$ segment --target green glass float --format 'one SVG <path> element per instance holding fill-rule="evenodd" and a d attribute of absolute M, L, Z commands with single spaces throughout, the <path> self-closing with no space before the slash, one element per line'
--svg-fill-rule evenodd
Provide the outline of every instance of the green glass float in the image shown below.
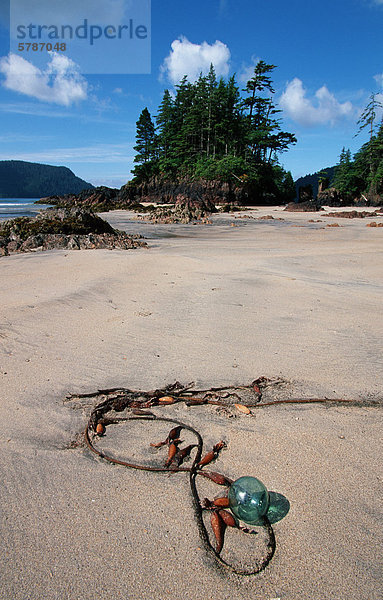
<path fill-rule="evenodd" d="M 247 476 L 243 476 L 232 483 L 229 489 L 228 495 L 230 508 L 233 513 L 237 518 L 250 525 L 257 525 L 262 524 L 264 515 L 266 515 L 269 505 L 269 494 L 264 484 L 258 478 Z"/>

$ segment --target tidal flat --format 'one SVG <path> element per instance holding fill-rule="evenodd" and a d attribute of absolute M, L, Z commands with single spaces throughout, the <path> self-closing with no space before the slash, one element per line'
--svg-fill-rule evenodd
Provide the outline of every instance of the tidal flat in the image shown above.
<path fill-rule="evenodd" d="M 316 213 L 289 213 L 278 207 L 258 207 L 247 212 L 212 216 L 212 225 L 152 225 L 132 221 L 133 213 L 118 211 L 101 215 L 114 227 L 130 233 L 146 233 L 149 248 L 130 250 L 54 250 L 1 257 L 0 364 L 2 426 L 0 462 L 1 476 L 0 600 L 48 600 L 70 598 L 114 600 L 119 597 L 137 600 L 177 598 L 319 600 L 378 600 L 381 596 L 381 442 L 383 367 L 382 274 L 383 228 L 366 226 L 373 218 L 343 219 Z M 83 394 L 114 387 L 149 390 L 177 381 L 203 387 L 247 384 L 261 376 L 282 380 L 275 398 L 346 398 L 356 404 L 282 405 L 230 416 L 212 406 L 187 407 L 183 404 L 161 407 L 161 415 L 186 422 L 201 431 L 208 449 L 222 439 L 228 443 L 213 468 L 234 479 L 243 475 L 258 476 L 270 490 L 284 495 L 291 505 L 287 516 L 274 526 L 277 548 L 270 565 L 258 576 L 244 578 L 220 571 L 207 555 L 198 534 L 187 477 L 137 472 L 104 463 L 78 443 L 93 403 L 67 404 L 67 394 Z M 129 429 L 119 435 L 131 452 Z M 143 446 L 156 441 L 147 429 Z"/>

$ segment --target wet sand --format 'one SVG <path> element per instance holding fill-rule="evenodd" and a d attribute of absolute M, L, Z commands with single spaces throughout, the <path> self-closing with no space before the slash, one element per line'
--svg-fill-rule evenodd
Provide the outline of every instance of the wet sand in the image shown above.
<path fill-rule="evenodd" d="M 0 598 L 6 600 L 100 599 L 245 599 L 376 600 L 382 594 L 381 527 L 381 440 L 383 372 L 382 355 L 382 228 L 365 227 L 369 219 L 326 218 L 320 213 L 288 213 L 272 206 L 247 213 L 254 219 L 239 219 L 232 215 L 214 217 L 212 226 L 147 226 L 150 248 L 127 251 L 53 251 L 0 258 L 2 298 L 0 328 L 1 360 L 0 367 L 3 434 L 1 438 L 1 529 Z M 260 376 L 284 379 L 278 398 L 319 397 L 355 399 L 360 406 L 286 405 L 228 418 L 214 407 L 167 406 L 160 414 L 182 420 L 200 430 L 208 448 L 222 438 L 229 442 L 214 468 L 234 478 L 247 474 L 259 477 L 269 489 L 287 496 L 291 507 L 286 517 L 274 526 L 278 548 L 270 566 L 259 576 L 244 578 L 219 571 L 208 557 L 198 536 L 187 477 L 151 474 L 114 467 L 92 457 L 85 448 L 67 448 L 84 427 L 89 408 L 82 403 L 78 410 L 64 401 L 67 394 L 120 386 L 146 390 L 177 381 L 203 387 L 248 383 Z M 104 215 L 114 226 L 136 233 L 128 212 L 118 211 Z M 256 220 L 269 213 L 275 220 Z"/>

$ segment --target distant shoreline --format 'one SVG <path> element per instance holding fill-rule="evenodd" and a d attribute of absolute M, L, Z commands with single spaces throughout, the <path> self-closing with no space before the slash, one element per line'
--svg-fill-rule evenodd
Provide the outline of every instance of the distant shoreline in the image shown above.
<path fill-rule="evenodd" d="M 31 217 L 36 215 L 40 210 L 46 208 L 51 205 L 39 205 L 35 203 L 38 198 L 0 198 L 0 220 L 5 220 L 23 216 Z"/>

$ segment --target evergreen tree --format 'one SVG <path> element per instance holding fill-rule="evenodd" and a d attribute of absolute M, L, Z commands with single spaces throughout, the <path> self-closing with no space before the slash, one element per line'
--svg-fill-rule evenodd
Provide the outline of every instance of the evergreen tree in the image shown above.
<path fill-rule="evenodd" d="M 139 119 L 136 124 L 137 125 L 136 142 L 134 149 L 137 153 L 134 162 L 141 163 L 147 163 L 155 158 L 155 152 L 156 140 L 155 127 L 152 121 L 150 113 L 146 107 L 141 113 Z"/>
<path fill-rule="evenodd" d="M 351 157 L 351 151 L 343 147 L 340 155 L 338 164 L 335 169 L 333 184 L 334 187 L 343 193 L 351 192 L 352 182 L 351 184 L 351 179 L 353 176 L 353 165 Z"/>
<path fill-rule="evenodd" d="M 192 106 L 192 99 L 194 95 L 194 87 L 187 80 L 186 75 L 176 87 L 176 96 L 174 102 L 174 124 L 172 144 L 172 158 L 178 169 L 180 169 L 187 158 L 189 154 L 189 139 L 190 131 L 188 124 L 189 112 Z"/>
<path fill-rule="evenodd" d="M 368 195 L 373 196 L 383 193 L 383 122 L 379 128 L 376 135 L 369 141 L 367 150 L 369 165 L 369 172 L 367 178 L 367 191 Z"/>
<path fill-rule="evenodd" d="M 167 160 L 170 152 L 173 132 L 174 120 L 174 104 L 168 89 L 165 89 L 162 101 L 159 107 L 158 114 L 156 117 L 157 129 L 159 133 L 157 135 L 157 146 L 160 154 L 165 161 Z"/>
<path fill-rule="evenodd" d="M 217 85 L 216 75 L 213 64 L 211 64 L 209 72 L 206 78 L 207 90 L 207 125 L 206 129 L 207 137 L 207 142 L 206 153 L 208 157 L 211 154 L 215 155 L 215 142 L 214 133 L 216 117 L 216 96 L 215 92 Z"/>
<path fill-rule="evenodd" d="M 274 65 L 268 64 L 261 60 L 259 60 L 255 68 L 253 77 L 247 82 L 245 90 L 250 95 L 242 101 L 243 106 L 247 108 L 249 112 L 249 122 L 251 122 L 253 115 L 256 111 L 254 110 L 258 102 L 259 96 L 256 96 L 256 92 L 263 92 L 268 91 L 270 95 L 274 93 L 274 91 L 271 78 L 269 74 L 277 67 Z"/>
<path fill-rule="evenodd" d="M 355 197 L 359 196 L 363 196 L 368 199 L 371 198 L 376 202 L 378 196 L 383 194 L 383 125 L 381 125 L 377 133 L 366 143 L 361 148 L 355 155 L 352 161 L 350 151 L 343 148 L 340 157 L 339 162 L 336 168 L 333 185 L 341 192 L 351 194 Z"/>
<path fill-rule="evenodd" d="M 368 103 L 356 124 L 360 126 L 356 136 L 367 127 L 368 127 L 370 135 L 370 140 L 372 139 L 374 132 L 375 126 L 375 122 L 377 115 L 377 111 L 383 109 L 383 103 L 376 99 L 376 94 L 371 94 L 369 103 Z"/>
<path fill-rule="evenodd" d="M 247 148 L 248 152 L 253 160 L 259 164 L 270 163 L 277 153 L 287 150 L 289 146 L 297 141 L 293 134 L 281 131 L 280 121 L 276 116 L 281 112 L 273 102 L 272 97 L 274 91 L 270 74 L 275 67 L 275 65 L 268 64 L 263 61 L 259 61 L 254 70 L 254 76 L 248 81 L 245 90 L 249 95 L 243 100 L 242 105 L 248 112 L 248 123 L 246 128 Z"/>

